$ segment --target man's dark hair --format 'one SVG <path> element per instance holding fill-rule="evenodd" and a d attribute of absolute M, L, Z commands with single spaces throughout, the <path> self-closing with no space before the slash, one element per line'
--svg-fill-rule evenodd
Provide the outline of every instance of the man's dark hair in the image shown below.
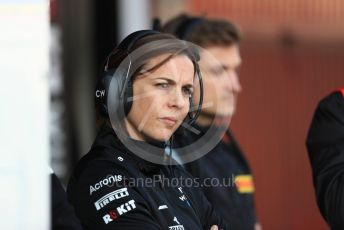
<path fill-rule="evenodd" d="M 180 38 L 191 42 L 203 47 L 216 46 L 226 46 L 239 43 L 241 39 L 240 33 L 237 27 L 232 23 L 230 21 L 217 19 L 212 19 L 193 17 L 183 14 L 172 19 L 165 24 L 162 28 L 162 32 L 167 33 L 173 34 L 180 37 Z M 181 29 L 184 30 L 181 38 L 179 33 Z"/>

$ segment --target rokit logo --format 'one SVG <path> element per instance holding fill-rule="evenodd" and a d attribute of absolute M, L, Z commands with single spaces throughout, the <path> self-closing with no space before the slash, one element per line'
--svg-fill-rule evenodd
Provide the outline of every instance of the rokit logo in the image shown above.
<path fill-rule="evenodd" d="M 174 216 L 173 221 L 177 223 L 179 225 L 169 226 L 169 230 L 184 230 L 184 226 L 180 224 L 180 223 L 177 218 L 176 216 L 175 218 Z"/>
<path fill-rule="evenodd" d="M 169 226 L 169 230 L 184 230 L 184 226 L 182 225 L 177 225 L 173 226 Z"/>
<path fill-rule="evenodd" d="M 119 189 L 104 196 L 95 202 L 94 204 L 97 210 L 99 210 L 111 202 L 115 200 L 117 200 L 127 196 L 129 196 L 129 194 L 127 188 L 121 188 L 123 189 Z"/>
<path fill-rule="evenodd" d="M 97 183 L 93 186 L 90 186 L 90 195 L 92 195 L 92 193 L 96 191 L 102 187 L 106 185 L 107 186 L 113 186 L 114 183 L 122 181 L 122 175 L 109 175 L 104 179 Z"/>
<path fill-rule="evenodd" d="M 111 211 L 107 214 L 103 216 L 103 221 L 104 219 L 105 224 L 107 224 L 117 219 L 119 216 L 124 214 L 136 208 L 135 201 L 133 200 L 131 200 L 127 202 L 118 207 L 117 207 L 116 211 Z"/>

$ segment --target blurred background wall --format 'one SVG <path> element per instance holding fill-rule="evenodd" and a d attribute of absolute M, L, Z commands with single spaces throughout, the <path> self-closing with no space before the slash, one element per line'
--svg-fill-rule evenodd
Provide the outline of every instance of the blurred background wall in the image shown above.
<path fill-rule="evenodd" d="M 314 0 L 271 0 L 257 1 L 251 0 L 229 1 L 198 1 L 192 0 L 187 5 L 191 12 L 202 14 L 212 17 L 224 17 L 232 20 L 242 27 L 244 38 L 242 50 L 243 65 L 241 69 L 241 81 L 244 89 L 239 99 L 238 110 L 232 124 L 235 133 L 251 164 L 255 177 L 257 210 L 264 229 L 327 229 L 320 216 L 316 206 L 312 183 L 310 167 L 305 146 L 305 139 L 315 106 L 321 97 L 344 85 L 344 32 L 343 28 L 344 16 L 344 2 L 339 0 L 332 1 Z"/>
<path fill-rule="evenodd" d="M 147 0 L 141 1 L 125 0 L 82 1 L 50 0 L 52 35 L 56 38 L 55 45 L 59 53 L 54 52 L 55 81 L 61 85 L 51 85 L 51 111 L 53 118 L 51 122 L 51 138 L 52 166 L 61 179 L 66 182 L 74 164 L 89 149 L 95 135 L 93 103 L 93 91 L 97 73 L 106 56 L 122 37 L 137 29 L 146 29 L 150 27 L 153 17 L 159 17 L 163 22 L 183 12 L 206 17 L 226 18 L 236 23 L 241 29 L 244 37 L 241 47 L 243 62 L 240 77 L 244 89 L 239 98 L 238 110 L 231 126 L 248 158 L 255 176 L 257 211 L 264 229 L 303 229 L 327 229 L 316 206 L 309 163 L 305 147 L 305 137 L 317 102 L 328 93 L 344 85 L 344 29 L 344 2 L 340 0 L 211 0 Z"/>

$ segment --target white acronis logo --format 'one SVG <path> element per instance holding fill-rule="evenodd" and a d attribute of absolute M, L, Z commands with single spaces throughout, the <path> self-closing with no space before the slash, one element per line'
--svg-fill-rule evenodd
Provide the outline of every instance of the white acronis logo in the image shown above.
<path fill-rule="evenodd" d="M 104 219 L 105 224 L 107 224 L 117 219 L 119 216 L 124 214 L 136 208 L 135 201 L 133 200 L 131 200 L 127 202 L 118 207 L 117 207 L 116 211 L 109 211 L 108 214 L 107 214 L 103 216 L 103 221 Z"/>
<path fill-rule="evenodd" d="M 127 196 L 129 196 L 129 194 L 127 188 L 121 188 L 123 189 L 119 189 L 104 196 L 95 202 L 94 204 L 97 210 L 99 210 L 111 202 L 115 200 L 117 200 Z"/>
<path fill-rule="evenodd" d="M 110 187 L 114 185 L 115 182 L 119 182 L 122 181 L 122 175 L 109 175 L 104 179 L 97 183 L 93 186 L 90 186 L 90 195 L 92 195 L 92 193 L 96 191 L 105 185 Z"/>

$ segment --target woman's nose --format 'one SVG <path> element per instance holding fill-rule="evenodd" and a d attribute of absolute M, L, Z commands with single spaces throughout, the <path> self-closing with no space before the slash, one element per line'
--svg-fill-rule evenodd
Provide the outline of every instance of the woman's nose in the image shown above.
<path fill-rule="evenodd" d="M 169 104 L 171 107 L 175 107 L 179 109 L 183 108 L 189 100 L 189 97 L 185 96 L 182 91 L 183 90 L 174 89 L 176 90 L 172 90 L 170 95 L 169 96 Z"/>

